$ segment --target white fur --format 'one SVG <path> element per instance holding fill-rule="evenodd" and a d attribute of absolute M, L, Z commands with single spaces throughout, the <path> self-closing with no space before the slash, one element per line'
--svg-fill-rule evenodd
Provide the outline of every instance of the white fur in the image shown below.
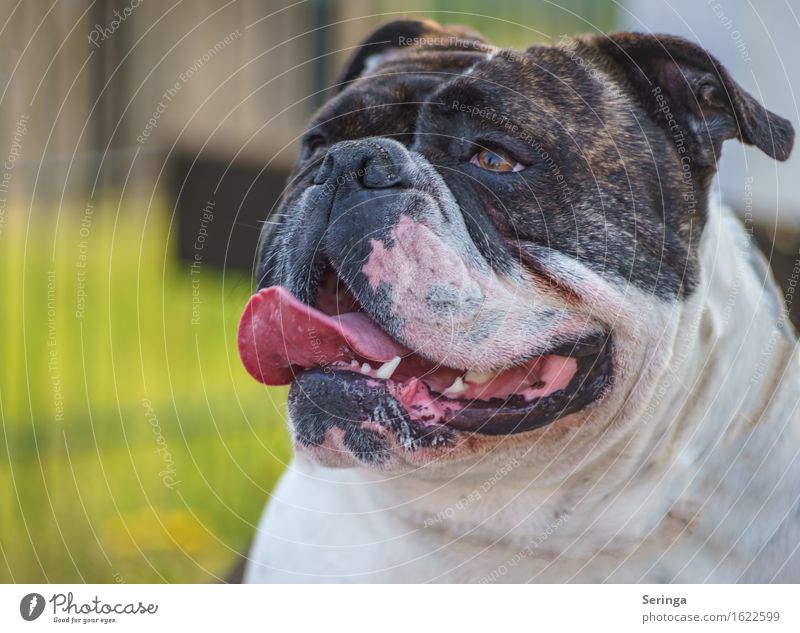
<path fill-rule="evenodd" d="M 247 582 L 464 582 L 545 582 L 800 581 L 800 456 L 800 365 L 796 340 L 761 254 L 728 210 L 713 204 L 701 247 L 701 284 L 687 301 L 666 303 L 624 284 L 609 284 L 562 256 L 547 264 L 581 288 L 582 298 L 594 297 L 593 316 L 614 327 L 616 386 L 595 412 L 559 436 L 547 431 L 524 443 L 516 436 L 466 460 L 438 468 L 384 473 L 361 468 L 327 469 L 298 454 L 282 478 L 262 518 L 246 574 Z"/>

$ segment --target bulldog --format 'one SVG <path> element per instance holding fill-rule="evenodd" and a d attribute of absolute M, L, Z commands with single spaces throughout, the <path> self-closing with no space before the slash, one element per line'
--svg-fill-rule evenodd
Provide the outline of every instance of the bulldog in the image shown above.
<path fill-rule="evenodd" d="M 800 582 L 800 366 L 796 339 L 780 294 L 750 234 L 714 195 L 714 175 L 723 141 L 736 138 L 781 161 L 790 155 L 794 133 L 789 122 L 765 109 L 702 47 L 678 37 L 629 33 L 583 36 L 521 51 L 498 49 L 469 29 L 407 19 L 384 25 L 363 42 L 342 71 L 334 93 L 310 123 L 280 207 L 265 225 L 257 256 L 257 291 L 244 310 L 238 335 L 241 358 L 250 374 L 266 385 L 289 385 L 288 418 L 296 455 L 271 496 L 248 558 L 246 582 Z"/>

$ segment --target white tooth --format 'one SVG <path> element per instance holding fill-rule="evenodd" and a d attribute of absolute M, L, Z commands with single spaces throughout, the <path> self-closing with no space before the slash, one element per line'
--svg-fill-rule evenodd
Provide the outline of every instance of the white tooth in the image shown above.
<path fill-rule="evenodd" d="M 400 364 L 401 360 L 400 356 L 395 356 L 393 359 L 385 363 L 376 371 L 376 375 L 378 378 L 387 380 L 390 379 L 394 372 Z"/>
<path fill-rule="evenodd" d="M 452 385 L 445 390 L 445 392 L 450 393 L 460 393 L 466 390 L 466 386 L 464 384 L 461 375 L 455 379 Z"/>
<path fill-rule="evenodd" d="M 364 374 L 368 374 L 372 371 L 372 367 L 367 363 L 365 362 L 361 367 L 360 371 Z"/>
<path fill-rule="evenodd" d="M 469 370 L 464 376 L 464 380 L 476 384 L 483 384 L 488 382 L 496 375 L 494 372 L 484 371 L 479 371 Z"/>
<path fill-rule="evenodd" d="M 359 366 L 359 364 L 357 360 L 353 359 L 350 364 L 351 368 L 358 368 Z"/>

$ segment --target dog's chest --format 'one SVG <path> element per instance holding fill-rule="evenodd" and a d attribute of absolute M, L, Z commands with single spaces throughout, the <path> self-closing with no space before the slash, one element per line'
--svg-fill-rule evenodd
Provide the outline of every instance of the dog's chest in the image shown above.
<path fill-rule="evenodd" d="M 506 505 L 502 513 L 482 506 L 479 501 L 444 507 L 440 513 L 404 508 L 386 509 L 372 494 L 360 495 L 358 489 L 340 482 L 330 485 L 290 471 L 281 483 L 263 519 L 248 574 L 250 581 L 285 582 L 657 582 L 702 577 L 723 579 L 731 574 L 728 563 L 719 564 L 720 553 L 702 541 L 709 535 L 697 502 L 663 509 L 634 495 L 601 511 L 581 505 L 568 514 L 564 509 L 565 499 L 556 495 L 552 503 L 542 503 L 538 513 L 519 505 Z"/>

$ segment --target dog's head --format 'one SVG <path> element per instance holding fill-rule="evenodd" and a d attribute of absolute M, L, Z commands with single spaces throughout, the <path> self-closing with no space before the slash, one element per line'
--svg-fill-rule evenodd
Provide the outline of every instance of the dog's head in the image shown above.
<path fill-rule="evenodd" d="M 630 34 L 580 37 L 520 52 L 495 49 L 474 32 L 429 22 L 399 21 L 382 27 L 362 44 L 345 68 L 333 96 L 312 120 L 280 208 L 265 226 L 258 257 L 258 291 L 245 310 L 239 333 L 240 353 L 249 372 L 264 384 L 291 384 L 289 410 L 295 445 L 325 464 L 388 467 L 482 461 L 512 453 L 532 463 L 552 464 L 573 445 L 610 438 L 609 428 L 630 425 L 656 370 L 666 364 L 675 335 L 674 310 L 691 295 L 698 279 L 698 244 L 704 223 L 708 191 L 723 140 L 737 138 L 782 161 L 794 142 L 791 124 L 761 107 L 704 49 L 677 37 Z"/>

